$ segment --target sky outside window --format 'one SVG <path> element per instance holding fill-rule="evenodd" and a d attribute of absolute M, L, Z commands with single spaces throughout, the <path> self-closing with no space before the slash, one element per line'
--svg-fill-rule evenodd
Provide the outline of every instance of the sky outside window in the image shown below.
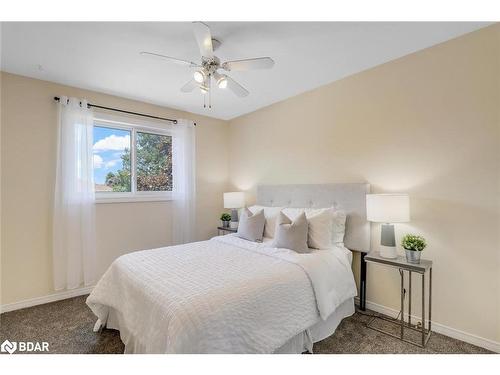
<path fill-rule="evenodd" d="M 131 136 L 130 131 L 98 126 L 94 126 L 93 137 L 94 135 L 93 156 L 95 191 L 115 191 L 107 181 L 112 175 L 114 179 L 121 178 L 122 182 L 120 191 L 130 191 L 130 154 Z"/>

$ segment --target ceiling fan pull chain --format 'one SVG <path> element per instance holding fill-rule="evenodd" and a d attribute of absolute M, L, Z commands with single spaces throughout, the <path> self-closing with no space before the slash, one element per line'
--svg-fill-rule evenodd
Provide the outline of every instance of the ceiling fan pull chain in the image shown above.
<path fill-rule="evenodd" d="M 209 109 L 213 108 L 211 106 L 211 94 L 212 90 L 211 89 L 212 84 L 211 73 L 209 76 L 209 85 L 208 83 L 209 89 Z"/>

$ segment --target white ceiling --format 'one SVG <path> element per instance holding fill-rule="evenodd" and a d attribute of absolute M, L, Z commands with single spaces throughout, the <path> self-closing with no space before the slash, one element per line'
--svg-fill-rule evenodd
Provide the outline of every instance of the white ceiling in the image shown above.
<path fill-rule="evenodd" d="M 276 63 L 273 69 L 242 72 L 233 72 L 229 74 L 251 92 L 247 98 L 240 98 L 226 90 L 214 89 L 212 110 L 203 109 L 203 96 L 198 90 L 185 94 L 178 90 L 193 76 L 189 68 L 139 56 L 139 51 L 150 51 L 198 62 L 200 58 L 190 22 L 134 23 L 125 22 L 73 23 L 27 23 L 2 23 L 2 70 L 8 72 L 134 99 L 223 119 L 230 119 L 394 59 L 450 39 L 488 25 L 487 23 L 448 22 L 432 23 L 363 23 L 333 22 L 323 23 L 289 22 L 285 23 L 207 22 L 214 36 L 223 43 L 215 53 L 222 61 L 254 57 L 271 56 Z"/>

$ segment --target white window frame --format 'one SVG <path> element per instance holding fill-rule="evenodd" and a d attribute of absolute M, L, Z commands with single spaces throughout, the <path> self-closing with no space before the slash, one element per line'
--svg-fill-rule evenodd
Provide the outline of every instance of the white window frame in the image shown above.
<path fill-rule="evenodd" d="M 172 137 L 172 143 L 174 138 L 172 133 L 169 129 L 154 123 L 139 121 L 126 118 L 124 119 L 115 116 L 103 115 L 99 115 L 94 118 L 93 126 L 130 131 L 131 141 L 130 149 L 131 173 L 131 192 L 95 192 L 95 197 L 96 203 L 116 203 L 139 202 L 164 201 L 172 200 L 172 191 L 150 191 L 152 192 L 137 191 L 136 170 L 136 144 L 137 132 L 139 132 Z"/>

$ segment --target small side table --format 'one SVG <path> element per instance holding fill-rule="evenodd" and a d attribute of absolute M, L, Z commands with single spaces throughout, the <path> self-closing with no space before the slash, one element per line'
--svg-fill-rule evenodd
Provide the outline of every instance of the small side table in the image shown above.
<path fill-rule="evenodd" d="M 401 298 L 400 303 L 400 319 L 392 319 L 381 316 L 376 316 L 367 323 L 367 327 L 418 346 L 425 347 L 431 335 L 431 320 L 432 298 L 432 261 L 428 260 L 421 260 L 419 264 L 408 263 L 405 257 L 400 257 L 393 259 L 383 258 L 378 253 L 372 252 L 365 256 L 365 261 L 369 263 L 388 266 L 399 270 L 401 281 L 400 294 Z M 422 316 L 421 327 L 413 325 L 411 321 L 412 285 L 412 273 L 417 273 L 421 275 L 422 291 Z M 376 318 L 400 325 L 400 334 L 399 336 L 383 330 L 372 325 Z M 405 297 L 404 276 L 404 271 L 408 272 L 409 281 L 408 282 L 409 295 L 408 302 L 408 321 L 405 323 L 404 304 Z M 405 329 L 410 329 L 421 333 L 421 339 L 419 343 L 405 338 L 404 333 Z M 428 301 L 428 317 L 427 322 L 428 326 L 426 330 L 425 303 L 425 276 L 427 272 L 429 275 Z"/>
<path fill-rule="evenodd" d="M 227 227 L 218 226 L 217 228 L 219 237 L 221 235 L 225 235 L 231 233 L 235 233 L 237 232 L 237 228 L 233 228 Z"/>

